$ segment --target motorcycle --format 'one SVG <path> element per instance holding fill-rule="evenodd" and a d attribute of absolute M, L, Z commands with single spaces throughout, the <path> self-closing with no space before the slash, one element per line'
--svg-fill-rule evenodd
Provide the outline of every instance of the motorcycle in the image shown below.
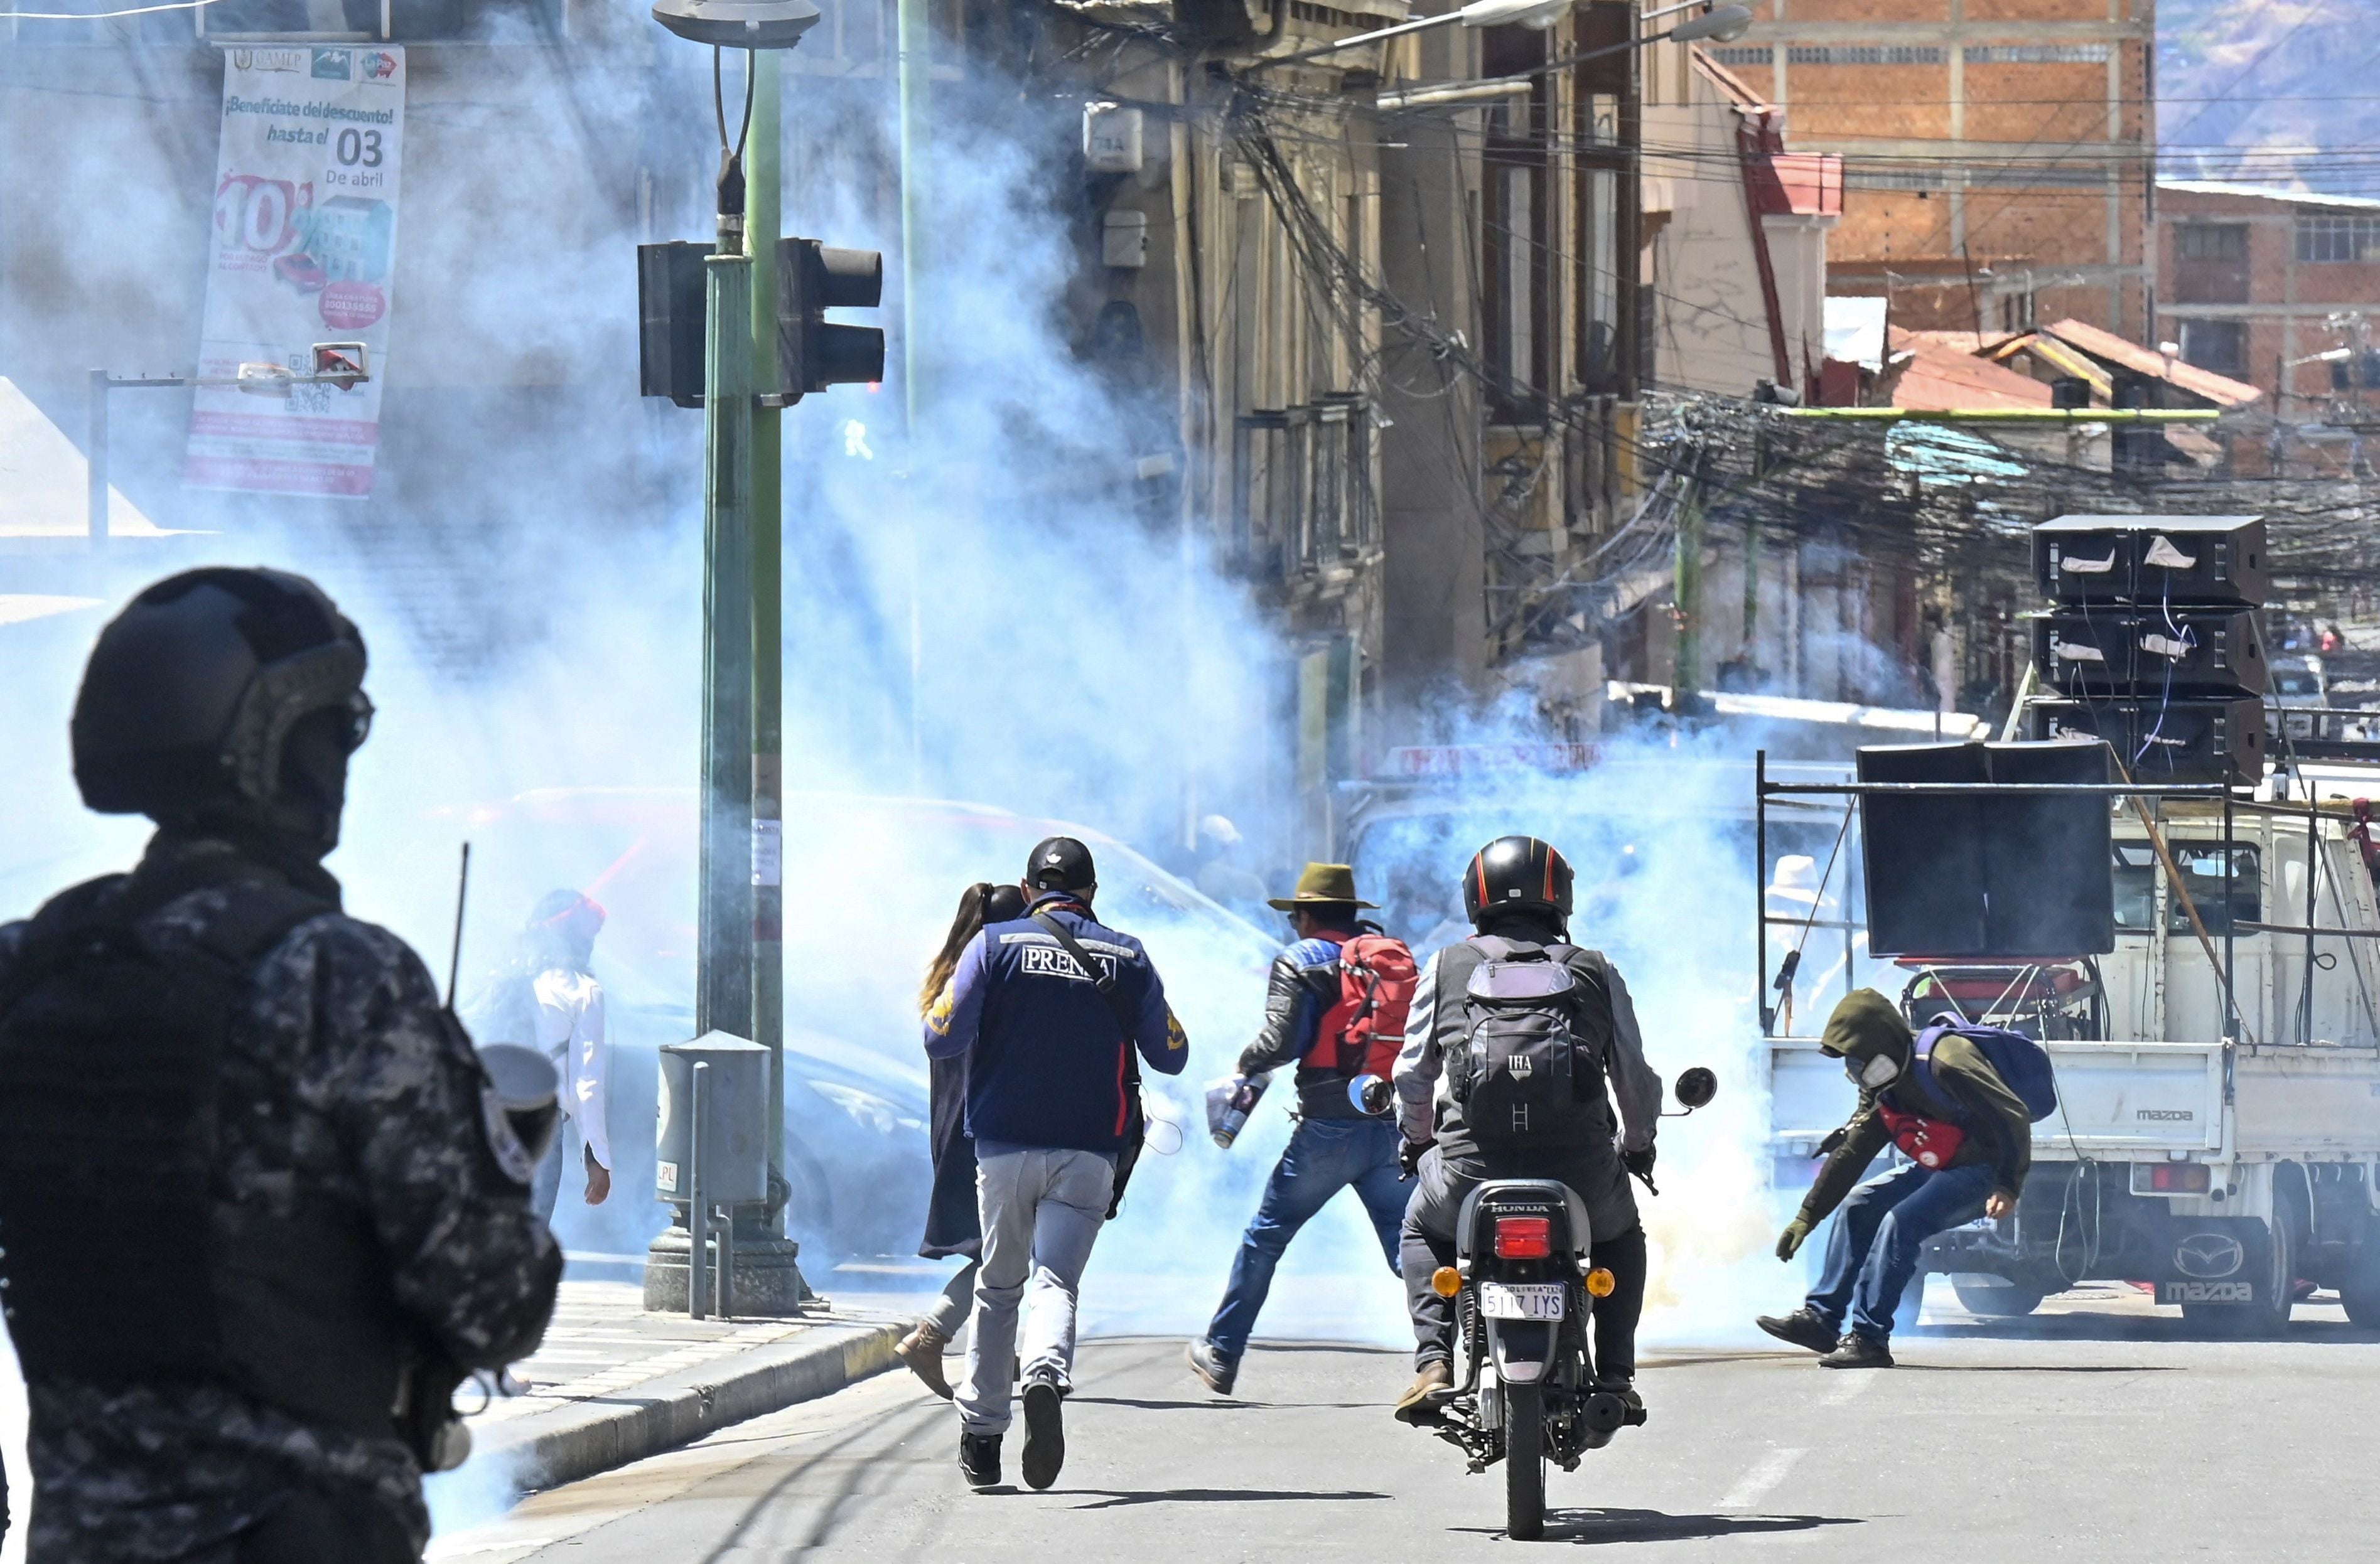
<path fill-rule="evenodd" d="M 1588 1332 L 1595 1301 L 1615 1291 L 1610 1271 L 1586 1264 L 1592 1239 L 1586 1206 L 1576 1193 L 1554 1181 L 1516 1179 L 1484 1182 L 1466 1198 L 1457 1224 L 1458 1267 L 1440 1268 L 1431 1279 L 1440 1295 L 1455 1299 L 1463 1346 L 1463 1377 L 1439 1412 L 1436 1432 L 1465 1452 L 1473 1474 L 1503 1461 L 1508 1535 L 1516 1540 L 1535 1540 L 1543 1534 L 1548 1462 L 1573 1471 L 1585 1452 L 1605 1447 L 1621 1427 L 1645 1416 L 1617 1394 L 1595 1389 Z M 1717 1077 L 1697 1066 L 1678 1077 L 1674 1094 L 1687 1114 L 1716 1096 Z"/>

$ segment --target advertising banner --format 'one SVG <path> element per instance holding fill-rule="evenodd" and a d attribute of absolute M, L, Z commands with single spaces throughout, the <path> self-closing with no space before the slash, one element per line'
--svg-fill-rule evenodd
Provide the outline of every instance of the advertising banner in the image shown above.
<path fill-rule="evenodd" d="M 272 362 L 300 375 L 312 373 L 312 344 L 357 340 L 368 345 L 370 379 L 347 389 L 323 384 L 292 386 L 286 398 L 201 386 L 195 395 L 184 479 L 194 487 L 349 497 L 369 496 L 373 476 L 393 270 L 405 98 L 405 58 L 401 47 L 237 47 L 226 51 L 223 124 L 199 374 L 204 378 L 235 377 L 241 363 Z"/>

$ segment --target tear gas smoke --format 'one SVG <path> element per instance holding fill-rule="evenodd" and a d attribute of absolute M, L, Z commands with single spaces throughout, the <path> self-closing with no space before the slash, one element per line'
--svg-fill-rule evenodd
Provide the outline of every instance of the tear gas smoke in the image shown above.
<path fill-rule="evenodd" d="M 222 529 L 205 547 L 96 561 L 83 588 L 109 605 L 9 629 L 0 766 L 18 826 L 0 851 L 0 907 L 16 916 L 63 883 L 128 863 L 145 827 L 82 812 L 69 781 L 64 734 L 80 661 L 103 617 L 142 580 L 201 560 L 261 561 L 315 575 L 366 631 L 381 721 L 356 765 L 339 872 L 352 910 L 440 952 L 448 938 L 454 844 L 476 844 L 466 999 L 507 960 L 530 904 L 555 885 L 586 888 L 612 911 L 594 962 L 611 990 L 621 1060 L 610 1121 L 623 1163 L 611 1203 L 589 1209 L 565 1190 L 557 1224 L 572 1250 L 636 1255 L 665 1219 L 650 1194 L 651 1048 L 686 1033 L 692 984 L 700 606 L 699 416 L 635 402 L 633 243 L 705 230 L 707 110 L 691 57 L 648 69 L 644 38 L 572 63 L 540 49 L 468 90 L 417 69 L 378 499 L 368 515 L 179 491 L 177 439 L 144 412 L 117 455 L 119 481 L 163 525 Z M 1066 315 L 1094 229 L 1076 209 L 1075 102 L 984 79 L 935 87 L 945 155 L 933 221 L 935 387 L 925 440 L 902 439 L 893 392 L 833 391 L 786 414 L 787 1031 L 824 1063 L 788 1091 L 795 1229 L 814 1260 L 913 1250 L 924 1205 L 923 1073 L 912 991 L 966 881 L 1012 879 L 1050 822 L 1081 821 L 1103 864 L 1101 913 L 1146 938 L 1194 1044 L 1188 1073 L 1153 1088 L 1195 1129 L 1196 1085 L 1229 1070 L 1256 1025 L 1275 927 L 1250 929 L 1162 870 L 1200 813 L 1227 810 L 1257 844 L 1290 840 L 1294 801 L 1276 781 L 1283 640 L 1176 529 L 1171 493 L 1135 475 L 1178 453 L 1146 366 Z M 1575 779 L 1497 780 L 1439 814 L 1379 819 L 1354 847 L 1359 872 L 1400 932 L 1420 936 L 1456 906 L 1455 871 L 1476 845 L 1509 830 L 1551 838 L 1579 867 L 1579 938 L 1609 951 L 1631 983 L 1656 1064 L 1718 1068 L 1719 1103 L 1663 1137 L 1662 1198 L 1643 1202 L 1658 1256 L 1648 1339 L 1729 1329 L 1782 1290 L 1736 1269 L 1769 1233 L 1752 1000 L 1749 775 L 1696 754 L 1620 746 L 1621 762 Z M 1268 1105 L 1228 1155 L 1194 1132 L 1180 1155 L 1148 1159 L 1085 1289 L 1087 1328 L 1187 1331 L 1204 1323 L 1288 1123 Z M 788 229 L 893 252 L 898 224 L 884 197 L 889 104 L 792 76 Z M 1266 1331 L 1405 1341 L 1401 1298 L 1353 1201 L 1338 1201 L 1291 1251 Z M 204 264 L 203 174 L 181 208 L 94 209 L 76 253 L 140 257 L 143 275 L 188 280 Z M 176 149 L 211 137 L 214 104 L 201 91 L 142 118 L 96 97 L 71 105 L 80 135 L 124 166 L 183 179 Z M 74 339 L 116 296 L 96 286 L 9 329 L 29 362 L 80 367 Z M 840 1157 L 892 1146 L 912 1170 L 880 1205 L 821 1216 Z M 146 328 L 186 351 L 197 337 L 196 290 L 161 292 Z M 1536 739 L 1534 714 L 1439 715 L 1455 739 Z M 535 180 L 490 150 L 568 127 Z M 861 152 L 829 156 L 799 114 L 835 109 Z M 76 403 L 54 373 L 42 405 L 71 429 Z M 1275 884 L 1295 866 L 1250 857 Z"/>

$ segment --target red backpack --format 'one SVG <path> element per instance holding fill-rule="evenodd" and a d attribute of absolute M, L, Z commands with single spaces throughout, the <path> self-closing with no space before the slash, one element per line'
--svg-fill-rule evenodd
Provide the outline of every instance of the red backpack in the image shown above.
<path fill-rule="evenodd" d="M 1362 932 L 1342 943 L 1339 960 L 1341 996 L 1320 1017 L 1315 1044 L 1306 1060 L 1308 1065 L 1352 1077 L 1367 1074 L 1389 1078 L 1403 1044 L 1409 1009 L 1417 986 L 1419 973 L 1412 952 L 1402 941 L 1381 934 Z"/>

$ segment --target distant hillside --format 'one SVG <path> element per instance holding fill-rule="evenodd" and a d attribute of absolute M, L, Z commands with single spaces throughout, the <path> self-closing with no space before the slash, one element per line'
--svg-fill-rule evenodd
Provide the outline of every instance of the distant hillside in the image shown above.
<path fill-rule="evenodd" d="M 2159 133 L 2167 175 L 2307 188 L 2335 193 L 2380 197 L 2380 19 L 2376 0 L 2157 0 Z"/>

